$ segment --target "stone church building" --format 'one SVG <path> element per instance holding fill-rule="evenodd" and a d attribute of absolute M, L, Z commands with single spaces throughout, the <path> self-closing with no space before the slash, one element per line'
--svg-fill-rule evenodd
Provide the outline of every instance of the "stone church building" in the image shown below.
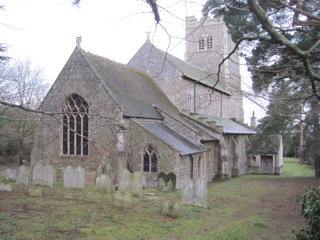
<path fill-rule="evenodd" d="M 251 160 L 246 152 L 250 137 L 256 132 L 243 124 L 243 111 L 240 76 L 238 66 L 238 57 L 234 56 L 221 67 L 217 78 L 218 65 L 234 46 L 221 19 L 197 20 L 191 16 L 187 20 L 186 61 L 177 58 L 157 48 L 147 40 L 126 66 L 87 52 L 77 45 L 41 105 L 40 110 L 44 112 L 40 117 L 35 136 L 35 144 L 32 154 L 32 166 L 37 162 L 53 165 L 56 169 L 68 166 L 82 166 L 86 172 L 94 172 L 101 163 L 111 166 L 113 173 L 113 179 L 116 183 L 119 170 L 126 168 L 132 171 L 140 171 L 145 174 L 147 186 L 156 186 L 157 178 L 160 173 L 173 173 L 176 177 L 176 187 L 180 188 L 180 183 L 183 178 L 202 178 L 210 181 L 215 177 L 231 177 L 249 173 L 251 169 Z"/>

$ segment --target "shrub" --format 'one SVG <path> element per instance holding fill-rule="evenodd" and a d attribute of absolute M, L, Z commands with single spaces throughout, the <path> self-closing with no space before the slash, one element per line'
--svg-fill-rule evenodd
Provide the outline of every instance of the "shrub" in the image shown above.
<path fill-rule="evenodd" d="M 295 235 L 295 239 L 304 240 L 309 240 L 320 239 L 320 187 L 316 188 L 307 187 L 305 190 L 305 193 L 296 197 L 296 201 L 301 205 L 301 209 L 300 211 L 302 215 L 306 218 L 308 224 L 309 225 L 300 229 L 300 232 Z"/>

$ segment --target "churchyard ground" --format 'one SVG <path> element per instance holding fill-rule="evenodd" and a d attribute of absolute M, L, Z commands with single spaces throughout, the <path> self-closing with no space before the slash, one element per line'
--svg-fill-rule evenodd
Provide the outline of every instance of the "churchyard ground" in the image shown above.
<path fill-rule="evenodd" d="M 320 181 L 313 178 L 313 169 L 307 165 L 300 165 L 296 159 L 285 159 L 284 176 L 264 175 L 248 175 L 225 181 L 215 181 L 208 186 L 208 209 L 183 204 L 180 218 L 170 218 L 159 214 L 161 203 L 165 201 L 179 201 L 179 192 L 160 192 L 154 189 L 144 189 L 144 194 L 141 199 L 134 198 L 132 208 L 126 209 L 112 206 L 112 196 L 114 189 L 108 194 L 96 192 L 93 184 L 87 184 L 84 191 L 63 189 L 62 182 L 56 182 L 53 188 L 43 188 L 43 197 L 28 197 L 28 187 L 12 183 L 13 192 L 0 192 L 0 239 L 133 239 L 167 239 L 171 240 L 184 239 L 215 239 L 219 240 L 236 239 L 292 239 L 294 235 L 293 230 L 298 230 L 307 223 L 300 214 L 300 205 L 294 201 L 297 194 L 302 194 L 306 186 L 319 186 Z M 4 181 L 4 173 L 7 166 L 1 166 L 1 180 Z"/>

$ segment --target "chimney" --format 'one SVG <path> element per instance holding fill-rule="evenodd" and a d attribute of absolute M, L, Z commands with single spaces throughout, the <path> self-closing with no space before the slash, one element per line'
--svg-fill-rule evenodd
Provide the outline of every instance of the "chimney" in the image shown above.
<path fill-rule="evenodd" d="M 253 110 L 252 117 L 250 119 L 250 127 L 254 129 L 256 128 L 256 120 L 255 113 Z"/>

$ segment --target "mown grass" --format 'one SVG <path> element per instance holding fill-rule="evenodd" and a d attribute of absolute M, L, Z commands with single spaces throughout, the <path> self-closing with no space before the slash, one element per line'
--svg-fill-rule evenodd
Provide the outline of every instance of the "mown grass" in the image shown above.
<path fill-rule="evenodd" d="M 312 175 L 313 170 L 307 166 L 301 165 L 295 160 L 285 158 L 285 176 L 263 175 L 248 175 L 221 182 L 213 182 L 208 187 L 208 208 L 201 208 L 189 205 L 182 205 L 182 212 L 180 218 L 170 218 L 160 214 L 160 206 L 163 201 L 179 201 L 179 192 L 160 192 L 154 189 L 144 189 L 144 193 L 154 193 L 154 195 L 144 195 L 141 199 L 133 198 L 133 208 L 125 209 L 112 206 L 112 194 L 115 190 L 108 194 L 96 192 L 93 184 L 87 184 L 84 191 L 67 190 L 63 189 L 61 182 L 56 183 L 53 188 L 43 188 L 44 196 L 35 198 L 28 196 L 28 187 L 12 184 L 14 192 L 0 192 L 0 239 L 122 239 L 215 239 L 219 240 L 236 239 L 291 239 L 293 235 L 292 230 L 300 228 L 304 223 L 303 219 L 299 214 L 299 206 L 294 205 L 294 196 L 298 193 L 302 193 L 305 185 L 320 183 L 306 176 Z M 306 177 L 300 179 L 300 171 Z"/>
<path fill-rule="evenodd" d="M 299 159 L 293 158 L 284 158 L 284 176 L 291 177 L 303 177 L 314 176 L 314 169 L 312 165 L 304 164 L 299 164 Z"/>

